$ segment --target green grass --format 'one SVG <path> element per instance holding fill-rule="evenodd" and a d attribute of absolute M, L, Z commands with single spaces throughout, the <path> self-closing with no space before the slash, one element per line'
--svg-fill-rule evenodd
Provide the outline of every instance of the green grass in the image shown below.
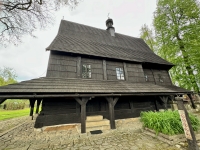
<path fill-rule="evenodd" d="M 0 120 L 5 120 L 18 117 L 25 116 L 29 116 L 30 110 L 30 108 L 24 108 L 26 109 L 14 110 L 6 110 L 0 109 Z"/>
<path fill-rule="evenodd" d="M 178 111 L 173 111 L 155 112 L 150 111 L 148 112 L 141 112 L 141 120 L 143 123 L 144 127 L 150 128 L 151 129 L 155 131 L 156 131 L 157 135 L 160 132 L 169 135 L 173 135 L 180 134 L 184 133 L 184 132 L 181 121 Z M 190 114 L 189 113 L 189 117 L 191 121 L 192 126 L 194 131 L 196 131 L 198 130 L 200 126 L 200 122 L 194 115 Z"/>

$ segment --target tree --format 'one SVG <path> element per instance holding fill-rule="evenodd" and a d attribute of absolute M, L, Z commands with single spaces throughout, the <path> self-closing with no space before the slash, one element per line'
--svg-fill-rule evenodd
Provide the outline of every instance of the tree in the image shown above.
<path fill-rule="evenodd" d="M 155 37 L 153 33 L 153 30 L 149 28 L 145 23 L 141 28 L 140 31 L 140 38 L 142 38 L 145 42 L 150 48 L 150 49 L 154 51 L 154 53 L 158 54 L 157 53 L 156 42 Z"/>
<path fill-rule="evenodd" d="M 15 72 L 12 68 L 4 67 L 5 68 L 0 68 L 0 86 L 6 85 L 14 83 L 17 83 L 16 78 L 17 77 Z"/>
<path fill-rule="evenodd" d="M 33 31 L 35 31 L 38 27 L 42 28 L 46 28 L 48 25 L 53 23 L 53 11 L 58 9 L 62 6 L 66 5 L 71 7 L 72 9 L 76 7 L 78 4 L 80 0 L 0 0 L 0 43 L 6 45 L 10 43 L 15 44 L 16 44 L 21 41 L 21 37 L 26 34 L 33 36 Z"/>
<path fill-rule="evenodd" d="M 200 39 L 200 6 L 198 0 L 159 0 L 157 3 L 157 7 L 154 13 L 154 26 L 156 34 L 156 40 L 158 48 L 158 54 L 165 59 L 175 64 L 176 66 L 172 68 L 170 72 L 172 77 L 173 82 L 177 84 L 181 87 L 199 92 L 200 86 L 200 51 L 199 53 L 200 47 L 200 43 L 198 42 Z"/>

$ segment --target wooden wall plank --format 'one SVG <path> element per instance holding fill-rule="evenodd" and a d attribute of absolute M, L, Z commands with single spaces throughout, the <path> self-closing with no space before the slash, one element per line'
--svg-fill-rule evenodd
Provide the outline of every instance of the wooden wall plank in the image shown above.
<path fill-rule="evenodd" d="M 104 80 L 107 80 L 107 71 L 106 64 L 106 60 L 103 60 L 103 74 Z"/>
<path fill-rule="evenodd" d="M 128 80 L 128 74 L 127 69 L 126 62 L 123 62 L 124 73 L 125 75 L 125 80 L 129 81 Z"/>
<path fill-rule="evenodd" d="M 81 57 L 77 57 L 77 78 L 80 78 L 81 76 L 81 67 L 80 69 L 81 65 Z"/>
<path fill-rule="evenodd" d="M 136 82 L 145 82 L 144 73 L 143 69 L 142 68 L 141 64 L 127 63 L 126 64 L 128 77 L 129 81 Z"/>

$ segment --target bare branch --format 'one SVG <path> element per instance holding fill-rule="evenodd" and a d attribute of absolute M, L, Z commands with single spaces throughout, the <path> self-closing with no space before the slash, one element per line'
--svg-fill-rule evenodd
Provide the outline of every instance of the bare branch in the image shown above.
<path fill-rule="evenodd" d="M 51 24 L 53 24 L 54 20 L 53 11 L 58 10 L 59 10 L 61 6 L 69 6 L 73 9 L 77 6 L 80 0 L 55 0 L 51 1 L 47 0 L 0 0 L 0 27 L 1 25 L 0 32 L 0 44 L 4 45 L 8 45 L 10 43 L 16 44 L 20 42 L 22 37 L 26 34 L 33 36 L 33 32 L 38 28 L 45 28 L 49 26 Z"/>

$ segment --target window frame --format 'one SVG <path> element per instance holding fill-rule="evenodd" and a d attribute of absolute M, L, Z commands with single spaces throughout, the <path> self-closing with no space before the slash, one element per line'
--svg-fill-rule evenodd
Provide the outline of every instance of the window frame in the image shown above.
<path fill-rule="evenodd" d="M 80 66 L 82 66 L 82 71 L 81 75 L 83 79 L 91 79 L 92 77 L 92 68 L 91 70 L 92 66 L 93 65 L 84 63 Z M 85 65 L 85 69 L 83 69 L 84 67 Z M 84 74 L 85 74 L 85 75 L 84 76 Z"/>
<path fill-rule="evenodd" d="M 115 68 L 117 80 L 125 80 L 124 71 L 124 69 L 120 67 L 117 67 Z"/>
<path fill-rule="evenodd" d="M 146 82 L 148 82 L 149 81 L 148 76 L 146 73 L 144 76 Z"/>

